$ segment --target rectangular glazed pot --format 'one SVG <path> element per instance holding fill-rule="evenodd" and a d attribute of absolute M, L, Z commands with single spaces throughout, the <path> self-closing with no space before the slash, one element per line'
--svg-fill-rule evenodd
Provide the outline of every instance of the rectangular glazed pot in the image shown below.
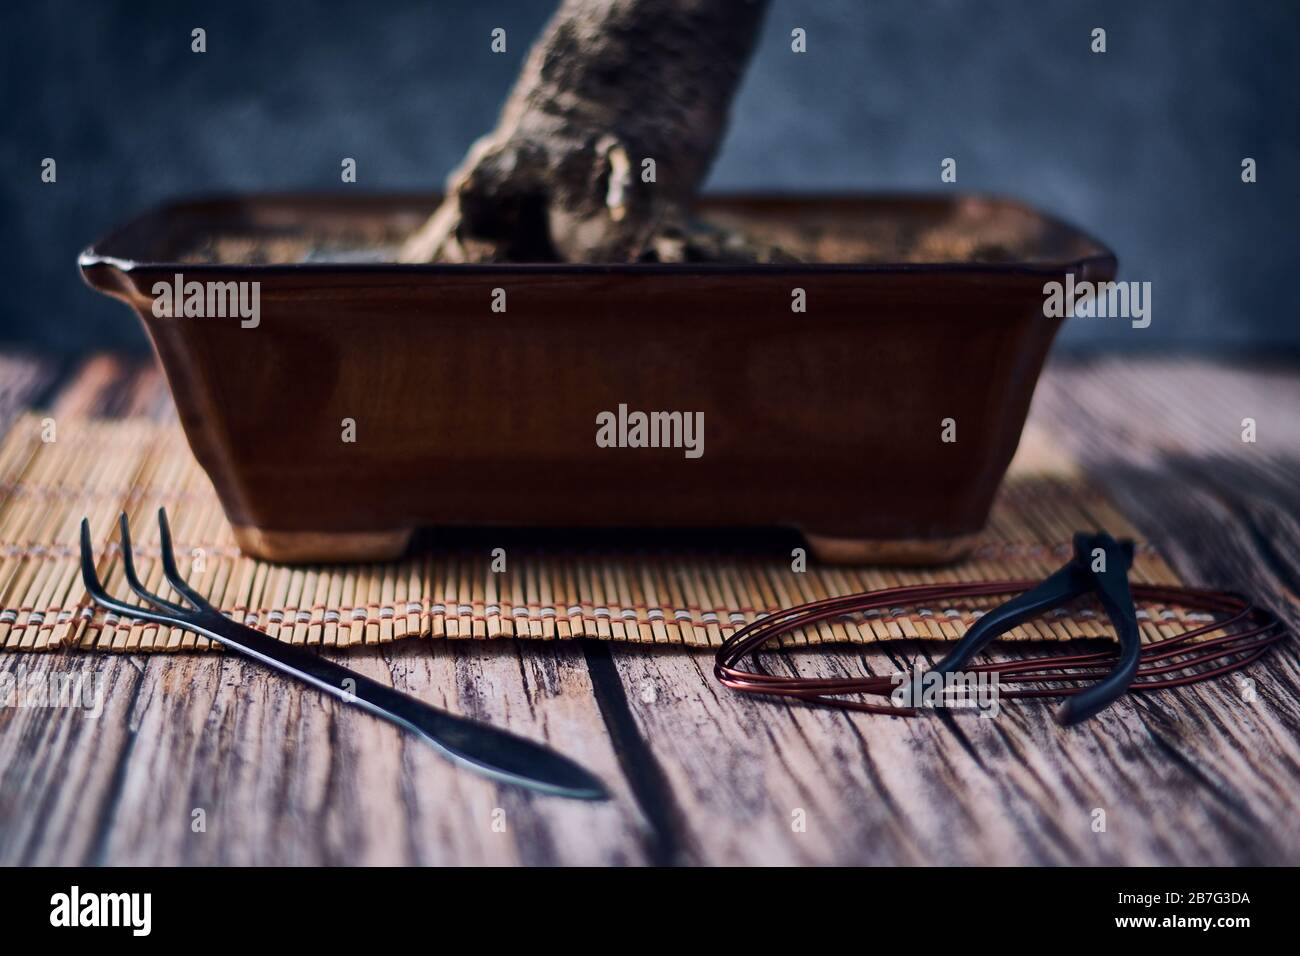
<path fill-rule="evenodd" d="M 415 527 L 456 525 L 694 527 L 783 525 L 798 528 L 825 561 L 936 562 L 961 556 L 984 525 L 994 493 L 1016 448 L 1037 377 L 1060 320 L 1043 317 L 1043 284 L 1072 272 L 1079 282 L 1113 278 L 1115 257 L 1091 238 L 1013 202 L 965 197 L 728 198 L 707 201 L 700 209 L 726 220 L 795 230 L 865 261 L 746 265 L 401 265 L 301 252 L 342 236 L 388 242 L 419 225 L 436 196 L 236 198 L 169 205 L 131 223 L 84 252 L 79 263 L 89 284 L 131 305 L 142 318 L 168 379 L 189 444 L 213 483 L 243 551 L 276 561 L 373 560 L 400 554 Z M 682 448 L 598 447 L 597 416 L 620 408 L 704 414 L 703 455 L 688 459 Z M 186 282 L 260 282 L 260 323 L 245 329 L 239 318 L 155 317 L 153 289 L 179 272 Z M 956 441 L 944 441 L 944 420 L 954 419 Z M 791 311 L 801 288 L 807 311 Z"/>

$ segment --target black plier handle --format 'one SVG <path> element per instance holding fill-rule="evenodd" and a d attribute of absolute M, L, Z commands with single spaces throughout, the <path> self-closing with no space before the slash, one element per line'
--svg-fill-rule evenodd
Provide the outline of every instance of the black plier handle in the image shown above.
<path fill-rule="evenodd" d="M 1063 725 L 1074 724 L 1098 713 L 1124 694 L 1133 681 L 1139 665 L 1140 637 L 1127 575 L 1133 560 L 1133 543 L 1129 540 L 1118 541 L 1106 533 L 1090 534 L 1081 533 L 1074 536 L 1074 555 L 1070 562 L 1036 586 L 982 616 L 948 655 L 931 670 L 941 674 L 961 670 L 995 638 L 1018 625 L 1049 610 L 1063 605 L 1089 592 L 1095 592 L 1117 632 L 1120 649 L 1118 661 L 1107 677 L 1068 699 L 1057 714 L 1058 720 Z"/>

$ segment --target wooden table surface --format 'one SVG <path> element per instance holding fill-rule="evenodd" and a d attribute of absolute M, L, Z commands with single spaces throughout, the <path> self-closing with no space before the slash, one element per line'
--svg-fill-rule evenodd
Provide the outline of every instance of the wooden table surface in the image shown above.
<path fill-rule="evenodd" d="M 407 641 L 343 655 L 350 666 L 432 702 L 550 742 L 605 777 L 616 797 L 605 805 L 580 804 L 503 788 L 450 766 L 424 745 L 354 710 L 233 655 L 0 654 L 0 670 L 23 680 L 74 673 L 104 682 L 104 712 L 95 720 L 69 708 L 0 706 L 0 863 L 11 864 L 831 864 L 1300 864 L 1300 680 L 1294 639 L 1239 677 L 1125 700 L 1095 720 L 1066 731 L 1053 723 L 1050 706 L 1008 704 L 998 719 L 933 714 L 916 720 L 850 714 L 739 697 L 713 681 L 711 654 L 597 643 Z M 1031 412 L 1100 477 L 1129 517 L 1189 581 L 1250 591 L 1300 626 L 1300 368 L 1177 359 L 1096 358 L 1052 363 Z M 58 414 L 173 415 L 159 376 L 150 363 L 99 356 L 80 364 L 0 357 L 0 428 L 25 406 L 50 407 Z M 931 648 L 857 648 L 767 658 L 770 666 L 814 673 L 888 672 Z M 1244 418 L 1256 420 L 1257 442 L 1242 442 Z"/>

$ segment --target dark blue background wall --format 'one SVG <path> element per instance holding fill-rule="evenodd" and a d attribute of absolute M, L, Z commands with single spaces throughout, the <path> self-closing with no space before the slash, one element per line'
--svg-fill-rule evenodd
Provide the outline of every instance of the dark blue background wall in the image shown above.
<path fill-rule="evenodd" d="M 937 188 L 940 158 L 957 157 L 960 188 L 1013 193 L 1077 223 L 1117 249 L 1124 278 L 1153 281 L 1153 324 L 1143 331 L 1100 320 L 1067 322 L 1066 343 L 1144 347 L 1275 348 L 1300 346 L 1300 316 L 1292 290 L 1297 270 L 1300 3 L 1289 0 L 1201 2 L 1047 2 L 1043 0 L 776 0 L 710 185 L 719 189 Z M 0 338 L 56 350 L 144 344 L 127 310 L 81 286 L 73 263 L 80 248 L 119 221 L 164 198 L 197 192 L 318 188 L 418 189 L 438 186 L 472 140 L 489 128 L 529 43 L 554 7 L 545 0 L 308 3 L 297 0 L 173 2 L 6 2 L 0 12 L 0 69 L 4 92 L 0 193 Z M 338 166 L 344 155 L 358 158 L 359 185 L 341 187 Z M 488 33 L 499 25 L 508 30 L 510 52 L 491 54 Z M 808 31 L 808 54 L 791 54 L 788 33 L 797 25 Z M 1245 155 L 1259 162 L 1259 183 L 1242 185 L 1239 164 Z M 58 161 L 58 183 L 40 183 L 40 161 L 49 155 Z M 190 53 L 190 29 L 207 28 L 209 53 Z M 1108 29 L 1108 53 L 1088 51 L 1094 26 Z"/>

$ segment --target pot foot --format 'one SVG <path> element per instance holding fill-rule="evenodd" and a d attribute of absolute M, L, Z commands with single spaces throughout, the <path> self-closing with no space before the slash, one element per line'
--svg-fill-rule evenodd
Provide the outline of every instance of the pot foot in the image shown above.
<path fill-rule="evenodd" d="M 406 551 L 413 533 L 412 529 L 376 532 L 338 532 L 278 531 L 236 525 L 233 530 L 236 541 L 241 551 L 252 557 L 278 563 L 344 562 L 383 561 L 397 558 Z"/>
<path fill-rule="evenodd" d="M 979 539 L 977 534 L 927 539 L 880 539 L 830 536 L 805 532 L 804 537 L 818 561 L 833 564 L 867 564 L 920 566 L 945 564 L 959 560 L 969 554 Z"/>

